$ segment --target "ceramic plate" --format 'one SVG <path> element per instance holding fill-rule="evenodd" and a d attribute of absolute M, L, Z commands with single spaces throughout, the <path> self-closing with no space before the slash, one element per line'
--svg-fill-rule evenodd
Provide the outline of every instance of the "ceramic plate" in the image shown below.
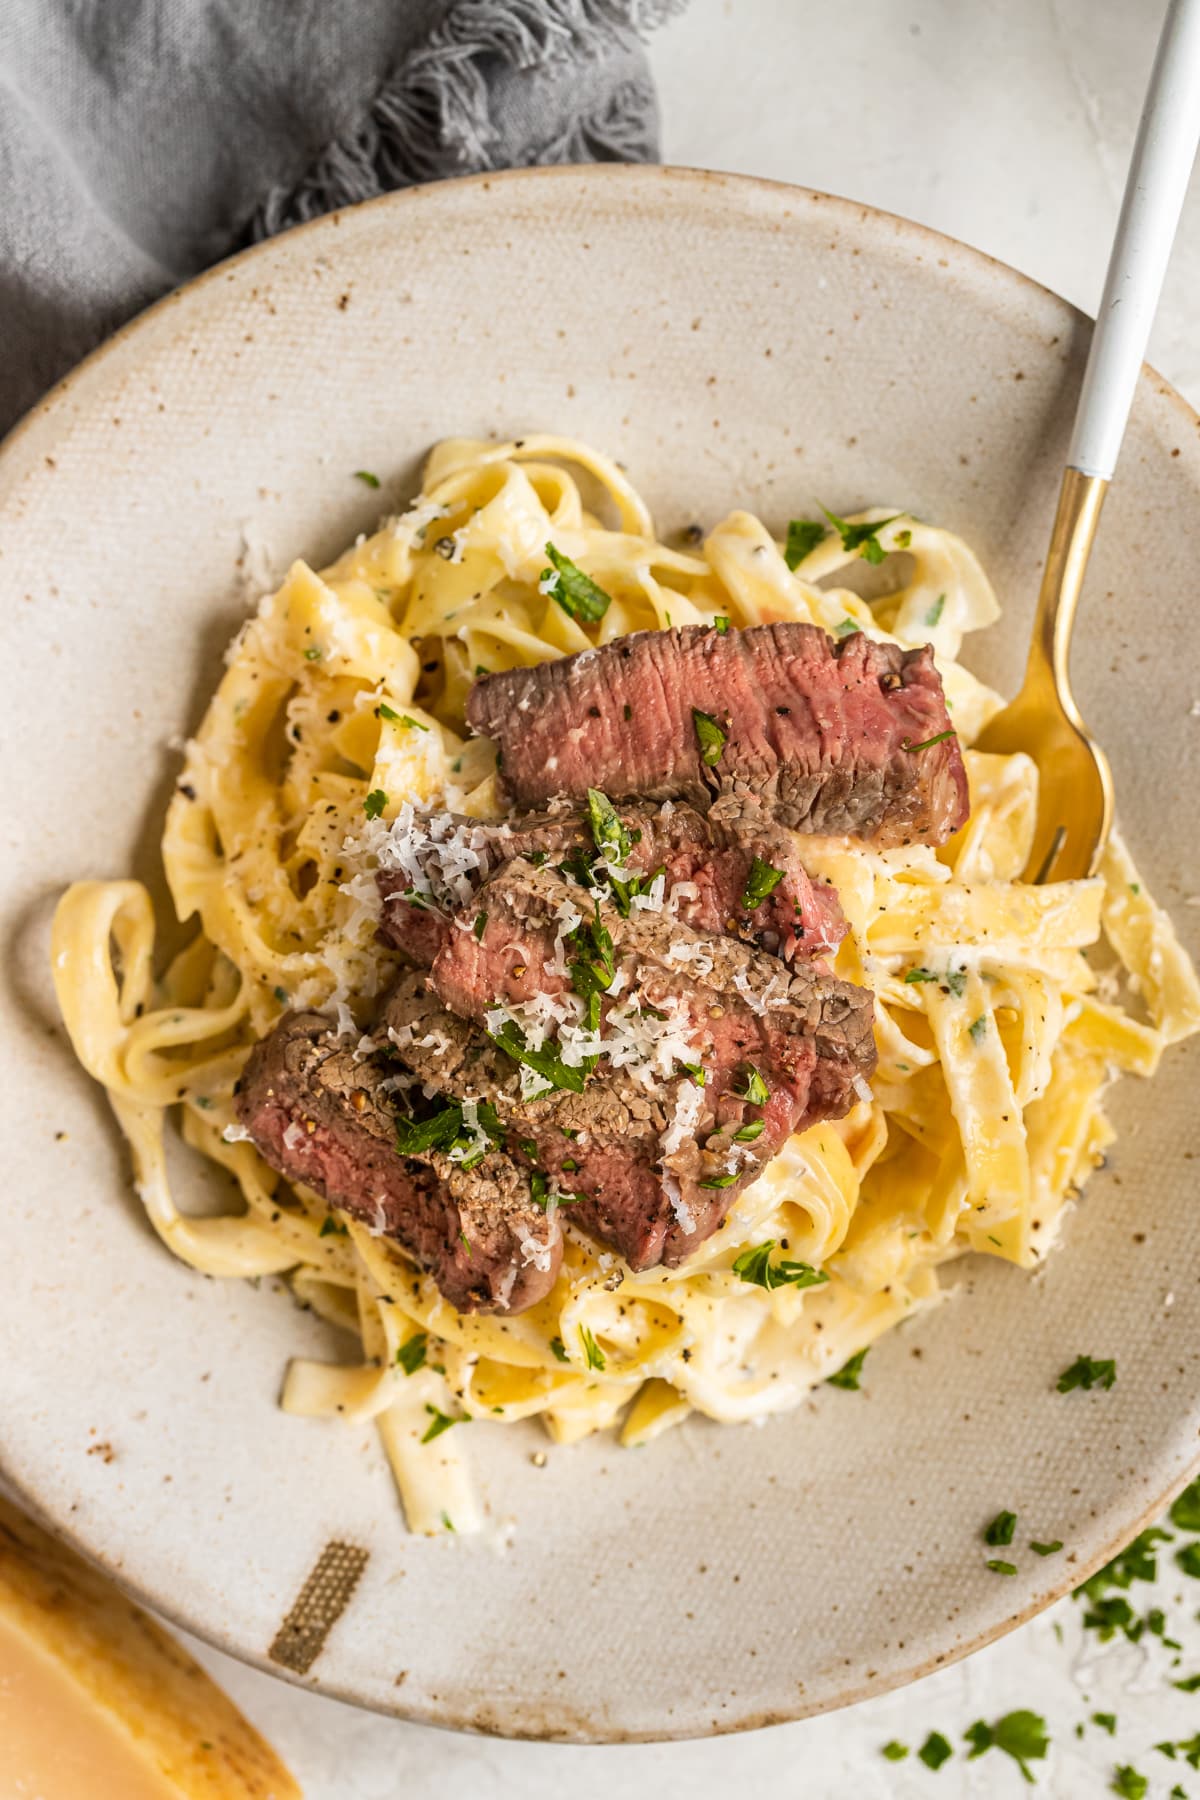
<path fill-rule="evenodd" d="M 950 1272 L 948 1303 L 874 1351 L 864 1392 L 822 1389 L 798 1412 L 752 1430 L 692 1421 L 651 1449 L 624 1453 L 603 1437 L 532 1462 L 538 1430 L 478 1425 L 472 1447 L 496 1530 L 479 1541 L 407 1538 L 374 1429 L 284 1417 L 276 1398 L 291 1353 L 333 1354 L 332 1334 L 279 1293 L 202 1279 L 171 1259 L 145 1225 L 104 1099 L 76 1067 L 57 1021 L 46 967 L 50 905 L 71 878 L 137 872 L 159 885 L 155 841 L 176 761 L 170 742 L 197 724 L 226 641 L 267 575 L 299 554 L 319 563 L 412 491 L 420 458 L 437 437 L 551 429 L 584 436 L 625 461 L 667 531 L 744 504 L 777 526 L 821 500 L 844 513 L 869 501 L 912 510 L 968 536 L 995 580 L 1006 618 L 971 650 L 981 673 L 1005 686 L 1017 678 L 1085 347 L 1086 323 L 1063 302 L 982 256 L 903 221 L 810 192 L 656 168 L 532 171 L 406 193 L 308 226 L 217 269 L 149 312 L 64 382 L 10 440 L 0 460 L 6 944 L 0 1083 L 6 1168 L 0 1220 L 0 1407 L 3 1471 L 14 1489 L 142 1599 L 234 1654 L 366 1705 L 450 1726 L 583 1740 L 651 1739 L 745 1728 L 848 1703 L 964 1654 L 1047 1604 L 1102 1561 L 1182 1483 L 1196 1462 L 1200 1406 L 1200 1237 L 1195 1230 L 1197 1044 L 1171 1054 L 1152 1087 L 1126 1082 L 1114 1106 L 1120 1142 L 1041 1276 L 966 1260 Z M 1158 896 L 1196 937 L 1196 786 L 1195 561 L 1200 542 L 1200 447 L 1195 414 L 1147 372 L 1097 546 L 1075 663 L 1084 712 L 1111 752 L 1127 834 Z M 1067 1550 L 1004 1580 L 984 1569 L 980 1529 L 1002 1507 Z M 1117 1359 L 1112 1392 L 1058 1396 L 1053 1377 L 1079 1353 Z M 204 1205 L 207 1174 L 188 1166 L 185 1192 Z M 385 477 L 379 496 L 352 478 L 364 466 Z"/>

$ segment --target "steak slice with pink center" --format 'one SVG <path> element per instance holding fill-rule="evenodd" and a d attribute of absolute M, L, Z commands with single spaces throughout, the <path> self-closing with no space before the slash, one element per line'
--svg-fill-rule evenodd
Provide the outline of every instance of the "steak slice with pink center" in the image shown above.
<path fill-rule="evenodd" d="M 811 881 L 801 862 L 794 836 L 753 803 L 728 799 L 705 815 L 689 805 L 623 805 L 615 811 L 631 842 L 625 865 L 644 880 L 660 870 L 676 916 L 695 930 L 752 941 L 788 960 L 831 953 L 845 934 L 845 921 L 834 889 Z M 469 879 L 477 891 L 490 873 L 519 856 L 558 864 L 573 853 L 592 854 L 595 848 L 587 821 L 575 812 L 558 813 L 488 822 L 438 815 L 438 837 L 424 831 L 418 816 L 404 826 L 407 870 L 381 868 L 377 880 L 383 903 L 381 935 L 420 966 L 430 966 L 455 920 L 473 927 L 480 907 L 475 894 L 466 906 L 461 900 L 463 855 L 456 857 L 454 887 L 439 877 L 446 848 L 447 818 L 464 848 L 479 861 Z M 770 889 L 752 905 L 754 879 Z M 415 886 L 414 868 L 425 887 Z"/>
<path fill-rule="evenodd" d="M 336 1037 L 321 1013 L 288 1014 L 254 1049 L 237 1087 L 237 1114 L 266 1161 L 289 1180 L 304 1184 L 375 1232 L 395 1239 L 435 1280 L 441 1292 L 460 1311 L 518 1312 L 543 1297 L 554 1283 L 563 1250 L 558 1225 L 532 1198 L 528 1170 L 501 1152 L 492 1149 L 468 1169 L 437 1149 L 411 1157 L 397 1151 L 395 1077 L 398 1066 L 376 1057 L 356 1059 L 353 1039 Z"/>
<path fill-rule="evenodd" d="M 702 809 L 723 793 L 755 799 L 784 826 L 811 832 L 862 837 L 884 847 L 919 841 L 941 843 L 966 820 L 969 804 L 965 772 L 930 647 L 907 650 L 855 633 L 837 642 L 813 625 L 785 622 L 722 632 L 703 626 L 634 634 L 569 657 L 488 675 L 468 694 L 467 722 L 500 746 L 500 783 L 511 804 L 532 809 L 562 797 L 581 801 L 591 786 L 617 800 L 681 798 Z"/>

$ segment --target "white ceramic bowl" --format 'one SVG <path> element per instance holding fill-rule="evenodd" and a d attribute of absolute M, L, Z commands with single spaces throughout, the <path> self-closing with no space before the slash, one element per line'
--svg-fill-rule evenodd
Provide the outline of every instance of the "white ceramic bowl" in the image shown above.
<path fill-rule="evenodd" d="M 1152 1087 L 1127 1082 L 1115 1102 L 1120 1144 L 1038 1279 L 998 1265 L 957 1264 L 949 1304 L 875 1350 L 862 1394 L 830 1390 L 760 1430 L 690 1423 L 650 1450 L 626 1454 L 602 1438 L 531 1463 L 536 1429 L 475 1427 L 474 1451 L 496 1519 L 516 1518 L 513 1544 L 406 1538 L 373 1430 L 291 1419 L 275 1406 L 288 1355 L 329 1350 L 323 1327 L 279 1296 L 199 1278 L 172 1260 L 145 1226 L 104 1100 L 76 1066 L 57 1022 L 47 972 L 48 909 L 70 879 L 136 870 L 158 883 L 155 843 L 174 764 L 168 741 L 197 723 L 228 635 L 247 607 L 246 564 L 326 557 L 410 491 L 420 457 L 439 436 L 556 429 L 585 436 L 626 462 L 667 528 L 744 503 L 777 525 L 820 499 L 844 512 L 869 501 L 908 508 L 968 535 L 993 576 L 1007 613 L 983 648 L 983 673 L 1007 685 L 1017 676 L 1087 334 L 1078 314 L 1018 275 L 922 229 L 837 199 L 756 182 L 642 167 L 530 172 L 418 190 L 317 222 L 217 269 L 150 311 L 63 382 L 0 455 L 6 969 L 0 1061 L 6 1176 L 0 1218 L 0 1454 L 8 1483 L 137 1594 L 229 1651 L 268 1667 L 280 1624 L 331 1539 L 366 1551 L 363 1577 L 306 1678 L 328 1692 L 413 1718 L 504 1733 L 602 1740 L 702 1734 L 793 1718 L 908 1680 L 1012 1627 L 1082 1578 L 1181 1484 L 1197 1459 L 1200 1241 L 1194 1225 L 1197 1046 L 1170 1054 Z M 1112 754 L 1127 833 L 1157 894 L 1195 935 L 1196 848 L 1195 567 L 1200 541 L 1199 421 L 1174 393 L 1147 373 L 1100 536 L 1075 658 L 1083 709 Z M 1067 1551 L 1004 1580 L 983 1568 L 980 1527 L 1003 1506 Z M 1053 1378 L 1078 1353 L 1117 1358 L 1111 1393 L 1057 1395 Z M 378 497 L 351 478 L 363 466 L 385 476 Z"/>

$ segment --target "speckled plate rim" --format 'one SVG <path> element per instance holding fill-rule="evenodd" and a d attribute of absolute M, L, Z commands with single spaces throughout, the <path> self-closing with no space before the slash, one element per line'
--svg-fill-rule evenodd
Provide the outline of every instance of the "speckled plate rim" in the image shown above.
<path fill-rule="evenodd" d="M 723 190 L 787 210 L 800 205 L 822 206 L 841 231 L 852 235 L 885 225 L 895 241 L 919 247 L 952 273 L 1020 293 L 1046 297 L 1083 325 L 1088 317 L 1057 292 L 986 252 L 884 208 L 774 179 L 671 165 L 601 164 L 527 168 L 472 176 L 400 190 L 321 217 L 225 259 L 148 305 L 72 368 L 0 440 L 0 473 L 29 432 L 69 398 L 82 375 L 92 375 L 146 327 L 240 269 L 276 251 L 281 241 L 298 245 L 325 240 L 346 215 L 435 204 L 438 193 L 503 191 L 516 184 L 537 187 L 580 176 L 625 191 L 632 206 L 643 195 L 660 203 L 664 186 L 683 208 L 696 190 Z M 215 1627 L 198 1625 L 170 1596 L 115 1565 L 102 1547 L 46 1508 L 39 1496 L 8 1469 L 0 1440 L 0 1486 L 40 1522 L 105 1573 L 119 1589 L 179 1629 L 249 1667 L 298 1687 L 379 1715 L 451 1731 L 532 1741 L 604 1744 L 648 1743 L 731 1735 L 837 1711 L 909 1685 L 970 1656 L 1022 1626 L 1071 1593 L 1160 1515 L 1200 1471 L 1200 1441 L 1190 1462 L 1155 1489 L 1155 1497 L 1115 1531 L 1110 1526 L 1091 1553 L 1078 1556 L 1067 1574 L 1050 1581 L 1030 1602 L 937 1655 L 914 1656 L 907 1665 L 851 1685 L 832 1699 L 798 1700 L 784 1709 L 711 1721 L 706 1726 L 650 1732 L 601 1728 L 582 1736 L 567 1732 L 492 1729 L 446 1706 L 434 1711 L 397 1702 L 384 1706 L 363 1698 L 348 1682 L 295 1673 Z M 1200 414 L 1152 365 L 1143 363 L 1140 384 L 1172 403 L 1189 429 L 1200 432 Z"/>

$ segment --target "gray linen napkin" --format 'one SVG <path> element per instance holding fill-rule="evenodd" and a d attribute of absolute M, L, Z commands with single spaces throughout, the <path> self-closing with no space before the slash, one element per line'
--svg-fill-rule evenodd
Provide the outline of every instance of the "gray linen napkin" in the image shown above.
<path fill-rule="evenodd" d="M 597 160 L 650 161 L 657 157 L 657 107 L 639 36 L 685 3 L 674 0 L 0 0 L 0 432 L 91 347 L 153 298 L 229 252 L 320 213 L 401 186 L 484 169 Z"/>

